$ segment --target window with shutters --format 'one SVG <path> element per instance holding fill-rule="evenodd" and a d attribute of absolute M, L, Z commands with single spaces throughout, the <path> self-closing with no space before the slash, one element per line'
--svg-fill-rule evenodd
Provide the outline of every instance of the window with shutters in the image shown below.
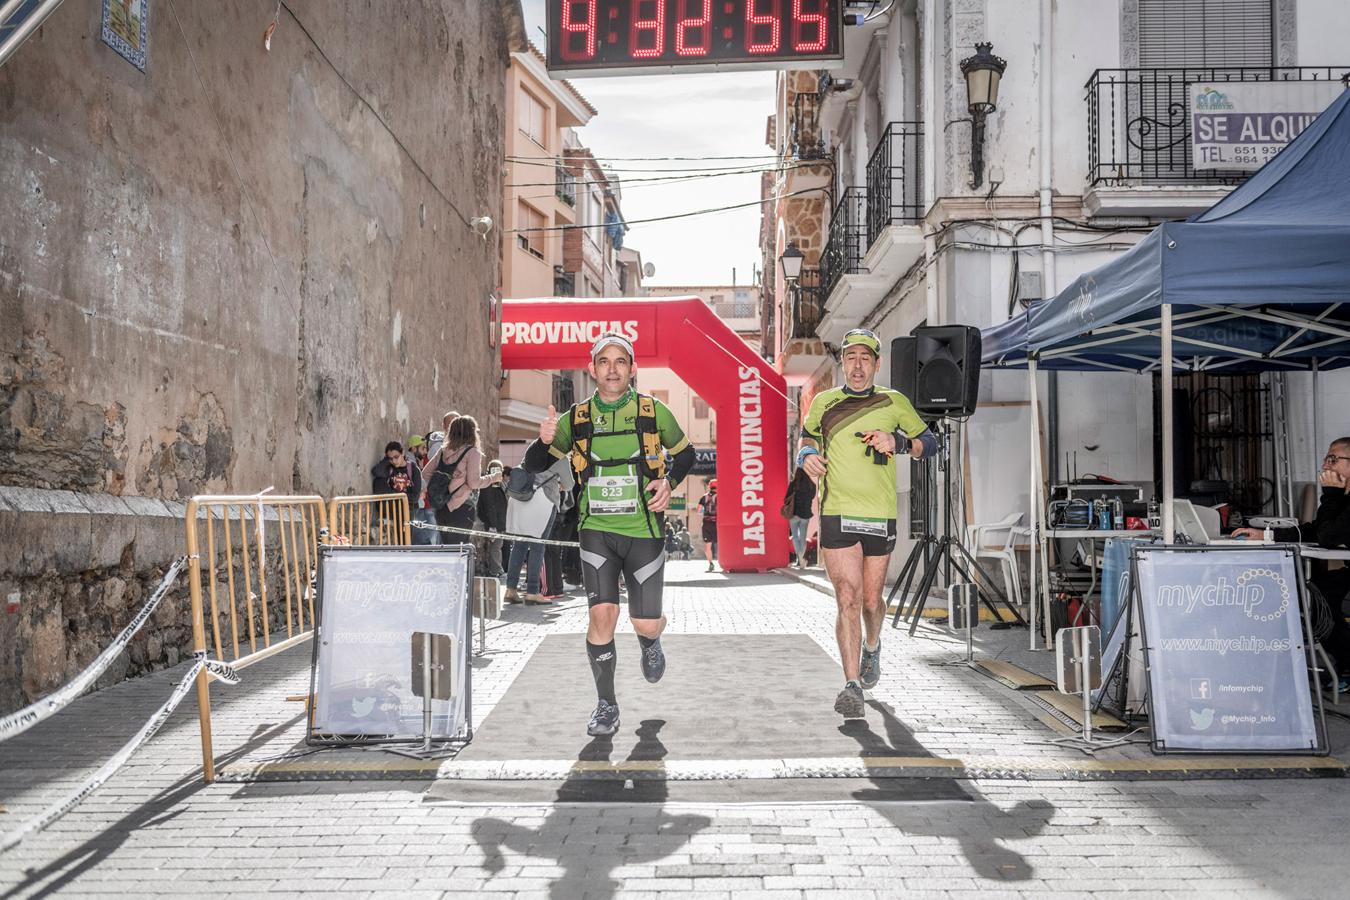
<path fill-rule="evenodd" d="M 540 230 L 548 227 L 547 217 L 523 201 L 519 201 L 516 224 L 519 230 L 516 235 L 518 246 L 538 259 L 544 259 L 545 238 L 548 232 Z"/>
<path fill-rule="evenodd" d="M 547 148 L 547 108 L 543 103 L 527 90 L 522 87 L 517 98 L 517 129 L 542 148 Z"/>
<path fill-rule="evenodd" d="M 1139 0 L 1139 61 L 1142 68 L 1269 66 L 1273 64 L 1274 40 L 1272 0 Z"/>
<path fill-rule="evenodd" d="M 1246 77 L 1234 70 L 1271 67 L 1274 49 L 1272 0 L 1139 0 L 1139 59 L 1141 70 L 1136 95 L 1127 99 L 1137 103 L 1139 117 L 1133 121 L 1132 142 L 1139 153 L 1145 175 L 1167 182 L 1186 179 L 1193 171 L 1189 133 L 1189 86 L 1196 81 Z"/>

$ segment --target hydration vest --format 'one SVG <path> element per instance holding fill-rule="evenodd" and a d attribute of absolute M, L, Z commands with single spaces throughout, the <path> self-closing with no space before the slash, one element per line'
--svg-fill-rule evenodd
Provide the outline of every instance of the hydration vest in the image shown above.
<path fill-rule="evenodd" d="M 648 482 L 665 477 L 666 470 L 665 455 L 657 424 L 654 398 L 637 392 L 636 397 L 638 410 L 634 430 L 606 432 L 603 437 L 636 435 L 638 439 L 638 451 L 634 456 L 623 459 L 596 459 L 590 451 L 595 428 L 591 419 L 591 400 L 575 404 L 570 413 L 570 424 L 572 440 L 571 463 L 578 482 L 584 486 L 597 468 L 633 464 Z"/>

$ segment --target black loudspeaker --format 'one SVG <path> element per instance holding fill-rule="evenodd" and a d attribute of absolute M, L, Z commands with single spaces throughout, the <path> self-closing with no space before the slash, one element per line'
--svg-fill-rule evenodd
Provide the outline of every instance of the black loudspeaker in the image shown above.
<path fill-rule="evenodd" d="M 912 337 L 895 339 L 892 343 L 892 387 L 906 395 L 918 413 L 958 417 L 970 416 L 975 410 L 978 400 L 981 353 L 981 337 L 978 329 L 971 326 L 920 326 L 912 331 Z"/>

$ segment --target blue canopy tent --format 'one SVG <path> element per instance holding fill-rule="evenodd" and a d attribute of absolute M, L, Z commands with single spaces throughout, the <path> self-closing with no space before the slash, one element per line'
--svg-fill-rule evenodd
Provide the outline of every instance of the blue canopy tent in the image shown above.
<path fill-rule="evenodd" d="M 1129 251 L 1077 279 L 1057 295 L 1032 305 L 1025 313 L 983 332 L 983 366 L 1025 368 L 1032 371 L 1033 468 L 1039 471 L 1039 446 L 1034 437 L 1037 408 L 1034 374 L 1036 367 L 1085 371 L 1158 372 L 1170 384 L 1174 370 L 1218 372 L 1317 370 L 1350 366 L 1350 109 L 1350 91 L 1344 92 L 1271 162 L 1209 209 L 1183 222 L 1163 223 Z M 1172 431 L 1171 391 L 1162 391 L 1164 536 L 1173 540 Z M 1038 486 L 1033 517 L 1038 518 L 1041 495 Z"/>

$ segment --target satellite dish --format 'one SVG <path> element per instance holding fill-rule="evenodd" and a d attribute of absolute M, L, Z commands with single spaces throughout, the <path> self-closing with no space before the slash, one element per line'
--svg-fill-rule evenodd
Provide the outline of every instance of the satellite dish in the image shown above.
<path fill-rule="evenodd" d="M 643 267 L 643 273 L 644 277 L 649 278 L 653 277 L 656 272 L 656 268 L 652 262 L 646 262 Z"/>

